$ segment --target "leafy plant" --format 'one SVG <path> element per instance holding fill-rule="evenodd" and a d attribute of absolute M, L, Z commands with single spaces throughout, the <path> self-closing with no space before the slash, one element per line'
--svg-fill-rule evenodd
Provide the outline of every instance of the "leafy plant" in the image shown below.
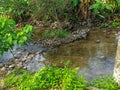
<path fill-rule="evenodd" d="M 23 82 L 26 80 L 29 81 L 28 79 L 33 78 L 30 76 L 30 72 L 20 69 L 16 71 L 11 73 L 7 76 L 8 77 L 3 80 L 4 84 L 4 86 L 9 87 L 17 87 Z M 26 82 L 26 84 L 27 84 L 27 83 Z"/>
<path fill-rule="evenodd" d="M 46 31 L 42 33 L 42 37 L 45 38 L 63 38 L 67 36 L 68 34 L 69 33 L 65 30 L 46 30 Z"/>
<path fill-rule="evenodd" d="M 1 14 L 3 15 L 7 15 L 8 17 L 13 19 L 17 22 L 25 21 L 25 20 L 29 18 L 30 14 L 30 10 L 31 12 L 30 8 L 30 4 L 29 0 L 6 0 L 2 1 L 2 0 L 0 2 L 1 7 L 0 5 L 1 10 Z"/>
<path fill-rule="evenodd" d="M 32 26 L 28 25 L 26 25 L 26 26 L 21 29 L 23 30 L 16 30 L 16 25 L 14 21 L 10 19 L 2 17 L 1 19 L 0 17 L 0 47 L 1 45 L 0 50 L 0 54 L 4 54 L 2 53 L 9 50 L 7 49 L 12 49 L 13 46 L 18 43 L 20 45 L 21 45 L 27 41 L 30 37 L 30 33 L 32 32 L 33 28 Z"/>
<path fill-rule="evenodd" d="M 116 90 L 120 89 L 120 85 L 119 87 L 116 82 L 115 82 L 113 77 L 111 76 L 108 76 L 104 77 L 100 77 L 96 79 L 94 79 L 94 80 L 90 82 L 90 86 L 93 86 L 101 89 L 110 90 Z"/>
<path fill-rule="evenodd" d="M 34 16 L 38 19 L 47 21 L 51 19 L 52 20 L 60 20 L 60 17 L 63 16 L 64 11 L 66 3 L 65 4 L 65 0 L 38 0 L 34 1 L 32 5 L 32 9 Z"/>
<path fill-rule="evenodd" d="M 78 72 L 77 68 L 73 70 L 70 70 L 66 68 L 66 70 L 64 72 L 63 81 L 62 86 L 62 90 L 84 90 L 86 86 L 87 83 L 86 82 L 85 78 L 81 76 L 77 76 L 77 70 Z"/>
<path fill-rule="evenodd" d="M 112 7 L 108 4 L 105 3 L 101 0 L 95 0 L 96 2 L 90 6 L 90 9 L 92 9 L 94 13 L 95 14 L 101 17 L 101 18 L 105 18 L 106 17 L 112 13 L 113 13 L 113 11 Z"/>
<path fill-rule="evenodd" d="M 109 26 L 109 22 L 108 24 L 107 22 L 102 25 L 104 27 L 108 27 Z"/>
<path fill-rule="evenodd" d="M 41 90 L 56 89 L 69 90 L 67 89 L 72 90 L 84 90 L 86 85 L 86 80 L 82 77 L 77 75 L 77 69 L 74 69 L 72 70 L 68 68 L 64 68 L 50 67 L 44 67 L 44 68 L 36 73 L 31 75 L 30 73 L 22 71 L 18 71 L 14 73 L 11 73 L 8 77 L 3 80 L 5 87 L 9 87 L 16 88 L 18 90 L 39 90 L 39 89 Z M 20 73 L 17 73 L 18 72 Z"/>
<path fill-rule="evenodd" d="M 119 25 L 119 23 L 117 22 L 112 22 L 112 26 L 115 27 Z"/>

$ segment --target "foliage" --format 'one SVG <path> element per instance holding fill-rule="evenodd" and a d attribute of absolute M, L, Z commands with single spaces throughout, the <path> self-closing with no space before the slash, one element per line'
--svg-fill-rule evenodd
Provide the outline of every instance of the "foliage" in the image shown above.
<path fill-rule="evenodd" d="M 44 30 L 46 31 L 42 33 L 42 37 L 45 38 L 63 38 L 67 36 L 68 34 L 69 33 L 65 30 Z"/>
<path fill-rule="evenodd" d="M 19 70 L 11 73 L 3 80 L 4 86 L 4 88 L 13 88 L 13 90 L 48 90 L 52 89 L 67 90 L 87 90 L 85 89 L 87 86 L 91 86 L 99 88 L 101 90 L 116 90 L 120 89 L 120 85 L 119 87 L 116 82 L 115 82 L 113 77 L 111 76 L 105 76 L 99 77 L 87 83 L 87 82 L 84 77 L 80 76 L 77 75 L 78 68 L 72 69 L 66 67 L 62 68 L 55 67 L 51 66 L 53 67 L 45 67 L 41 69 L 41 70 L 34 74 L 24 70 Z"/>
<path fill-rule="evenodd" d="M 20 69 L 16 71 L 11 73 L 7 76 L 8 77 L 3 80 L 5 86 L 8 87 L 18 87 L 21 83 L 26 81 L 26 79 L 28 83 L 30 78 L 31 80 L 32 76 L 30 76 L 30 73 L 24 70 Z M 27 83 L 26 84 L 27 86 Z"/>
<path fill-rule="evenodd" d="M 76 70 L 78 69 L 76 69 L 73 71 L 72 71 L 68 69 L 67 68 L 64 72 L 64 74 L 62 86 L 62 90 L 84 90 L 86 86 L 86 81 L 83 77 L 79 76 L 81 77 L 76 76 L 77 74 Z"/>
<path fill-rule="evenodd" d="M 112 22 L 106 22 L 101 25 L 101 27 L 106 27 L 110 26 L 114 28 L 115 27 L 116 27 L 120 24 L 118 22 L 114 21 Z"/>
<path fill-rule="evenodd" d="M 119 25 L 119 23 L 117 22 L 112 22 L 112 27 L 115 27 Z"/>
<path fill-rule="evenodd" d="M 1 45 L 0 50 L 0 54 L 4 54 L 2 53 L 8 50 L 8 49 L 12 49 L 13 46 L 18 43 L 20 45 L 21 45 L 25 42 L 30 38 L 30 34 L 32 31 L 33 27 L 29 25 L 26 25 L 26 26 L 21 29 L 23 30 L 16 30 L 16 25 L 14 21 L 10 19 L 5 18 L 1 17 L 3 18 L 0 18 L 0 47 Z"/>
<path fill-rule="evenodd" d="M 47 20 L 51 20 L 49 19 L 54 20 L 59 20 L 62 15 L 63 17 L 64 10 L 66 5 L 65 0 L 37 0 L 33 2 L 32 7 L 33 5 L 32 10 L 33 12 L 35 17 L 37 17 L 37 19 Z"/>
<path fill-rule="evenodd" d="M 106 22 L 102 24 L 102 27 L 108 27 L 109 25 L 110 24 Z"/>
<path fill-rule="evenodd" d="M 100 77 L 96 79 L 95 78 L 92 82 L 91 80 L 90 86 L 93 86 L 101 89 L 110 90 L 116 90 L 120 89 L 120 85 L 119 87 L 114 80 L 114 78 L 110 76 L 105 76 L 107 77 Z"/>
<path fill-rule="evenodd" d="M 73 69 L 73 70 L 66 68 L 49 67 L 44 67 L 43 69 L 36 73 L 31 75 L 27 73 L 26 72 L 21 74 L 22 73 L 17 74 L 15 73 L 11 73 L 8 77 L 3 80 L 5 86 L 8 87 L 16 87 L 17 90 L 44 90 L 54 88 L 58 89 L 59 88 L 63 90 L 84 90 L 84 89 L 86 85 L 86 80 L 82 77 L 77 75 L 77 69 Z"/>
<path fill-rule="evenodd" d="M 96 2 L 90 6 L 90 9 L 92 9 L 94 13 L 95 14 L 101 17 L 102 18 L 104 18 L 108 16 L 112 13 L 113 15 L 113 10 L 111 6 L 110 5 L 105 3 L 101 0 L 95 0 Z"/>
<path fill-rule="evenodd" d="M 1 3 L 0 9 L 1 7 L 0 13 L 3 15 L 7 15 L 8 17 L 13 19 L 17 22 L 25 21 L 29 16 L 30 14 L 30 4 L 29 0 L 3 0 L 5 1 L 0 0 L 0 5 Z"/>

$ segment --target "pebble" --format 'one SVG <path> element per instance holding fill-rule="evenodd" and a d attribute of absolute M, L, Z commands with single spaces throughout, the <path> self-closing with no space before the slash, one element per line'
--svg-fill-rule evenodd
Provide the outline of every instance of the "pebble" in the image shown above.
<path fill-rule="evenodd" d="M 100 56 L 100 59 L 106 59 L 106 57 L 104 56 Z"/>
<path fill-rule="evenodd" d="M 8 76 L 11 72 L 10 69 L 7 73 Z"/>
<path fill-rule="evenodd" d="M 96 43 L 100 43 L 100 40 L 96 40 Z"/>
<path fill-rule="evenodd" d="M 2 68 L 4 66 L 1 62 L 0 64 L 0 68 Z"/>
<path fill-rule="evenodd" d="M 25 62 L 27 58 L 24 58 L 20 61 Z"/>
<path fill-rule="evenodd" d="M 1 70 L 2 71 L 6 71 L 6 67 L 2 67 Z"/>
<path fill-rule="evenodd" d="M 111 32 L 107 32 L 108 36 L 110 33 Z"/>
<path fill-rule="evenodd" d="M 13 64 L 8 67 L 10 68 L 14 68 L 16 66 Z"/>
<path fill-rule="evenodd" d="M 21 68 L 23 65 L 23 64 L 24 63 L 20 62 L 16 65 Z"/>
<path fill-rule="evenodd" d="M 27 69 L 26 65 L 25 67 L 24 65 L 23 69 Z"/>
<path fill-rule="evenodd" d="M 116 28 L 120 28 L 119 26 Z"/>

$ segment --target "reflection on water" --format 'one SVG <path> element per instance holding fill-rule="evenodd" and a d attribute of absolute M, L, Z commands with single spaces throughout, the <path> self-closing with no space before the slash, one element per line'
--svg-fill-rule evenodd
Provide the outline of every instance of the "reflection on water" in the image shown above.
<path fill-rule="evenodd" d="M 79 75 L 83 75 L 87 77 L 88 80 L 92 79 L 94 77 L 104 75 L 111 75 L 113 71 L 114 64 L 114 60 L 116 49 L 114 33 L 116 33 L 112 31 L 108 33 L 103 32 L 105 31 L 93 30 L 90 34 L 87 40 L 75 41 L 77 42 L 72 43 L 52 49 L 48 51 L 45 57 L 50 62 L 57 65 L 58 66 L 62 66 L 61 62 L 67 62 L 65 61 L 70 60 L 71 62 L 71 67 L 79 67 Z"/>

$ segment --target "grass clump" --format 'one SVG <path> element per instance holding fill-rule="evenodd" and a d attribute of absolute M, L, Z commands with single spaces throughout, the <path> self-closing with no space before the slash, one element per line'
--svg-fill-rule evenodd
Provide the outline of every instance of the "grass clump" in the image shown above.
<path fill-rule="evenodd" d="M 42 33 L 42 37 L 45 38 L 64 38 L 68 36 L 68 32 L 65 30 L 44 30 L 46 31 Z"/>
<path fill-rule="evenodd" d="M 23 83 L 27 81 L 28 83 L 29 81 L 32 77 L 32 75 L 28 72 L 24 70 L 20 69 L 16 71 L 11 73 L 3 80 L 4 86 L 6 88 L 17 88 Z M 27 83 L 26 84 L 27 86 Z"/>
<path fill-rule="evenodd" d="M 101 76 L 103 77 L 99 77 L 93 80 L 88 84 L 91 86 L 93 86 L 103 90 L 116 90 L 120 89 L 120 85 L 119 87 L 112 76 L 103 76 L 105 77 Z"/>
<path fill-rule="evenodd" d="M 77 69 L 74 69 L 72 70 L 68 68 L 64 68 L 50 67 L 46 67 L 44 68 L 38 72 L 32 75 L 29 74 L 31 73 L 26 73 L 28 72 L 18 74 L 15 72 L 16 73 L 12 73 L 7 77 L 3 80 L 4 84 L 7 88 L 12 87 L 10 88 L 15 88 L 17 90 L 47 90 L 52 89 L 69 90 L 84 90 L 86 86 L 86 80 L 82 77 L 77 75 Z"/>
<path fill-rule="evenodd" d="M 92 82 L 87 82 L 84 77 L 80 76 L 77 75 L 78 68 L 72 69 L 66 67 L 62 68 L 55 67 L 55 66 L 53 67 L 45 67 L 36 73 L 34 74 L 32 74 L 24 70 L 19 70 L 15 72 L 13 72 L 6 77 L 3 81 L 5 89 L 6 88 L 12 88 L 12 90 L 55 90 L 53 89 L 62 90 L 86 90 L 86 88 L 90 86 L 99 88 L 101 90 L 116 90 L 120 89 L 120 86 L 117 85 L 112 76 L 108 76 L 100 77 L 91 81 Z"/>

